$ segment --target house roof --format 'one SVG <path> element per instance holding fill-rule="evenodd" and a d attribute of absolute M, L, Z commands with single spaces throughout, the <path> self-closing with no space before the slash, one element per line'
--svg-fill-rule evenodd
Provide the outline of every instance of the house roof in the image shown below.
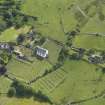
<path fill-rule="evenodd" d="M 36 53 L 37 55 L 45 58 L 45 56 L 46 58 L 48 54 L 48 50 L 43 48 L 39 46 L 37 46 L 36 49 Z"/>
<path fill-rule="evenodd" d="M 11 47 L 6 43 L 0 43 L 0 48 L 3 49 L 9 49 Z"/>

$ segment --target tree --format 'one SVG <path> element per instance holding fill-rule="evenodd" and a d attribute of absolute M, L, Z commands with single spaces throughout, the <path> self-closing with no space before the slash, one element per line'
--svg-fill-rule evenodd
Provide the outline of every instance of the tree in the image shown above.
<path fill-rule="evenodd" d="M 52 104 L 52 103 L 48 96 L 42 93 L 42 91 L 39 91 L 34 94 L 34 99 L 36 99 L 42 102 L 48 102 Z"/>
<path fill-rule="evenodd" d="M 42 45 L 46 40 L 46 38 L 45 37 L 41 37 L 40 41 L 40 45 Z"/>
<path fill-rule="evenodd" d="M 25 38 L 23 34 L 21 34 L 17 37 L 16 41 L 17 39 L 17 44 L 21 44 L 24 40 Z"/>
<path fill-rule="evenodd" d="M 0 19 L 0 31 L 2 31 L 6 29 L 8 27 L 6 22 L 4 20 Z"/>
<path fill-rule="evenodd" d="M 102 70 L 103 73 L 105 73 L 105 67 L 103 67 Z"/>
<path fill-rule="evenodd" d="M 80 54 L 78 53 L 72 53 L 74 54 L 70 55 L 70 59 L 76 60 L 80 60 L 81 58 Z"/>
<path fill-rule="evenodd" d="M 16 95 L 16 89 L 13 87 L 11 87 L 8 92 L 7 95 L 8 97 L 12 97 Z"/>
<path fill-rule="evenodd" d="M 5 66 L 1 66 L 0 69 L 0 75 L 4 75 L 5 74 L 7 70 Z"/>
<path fill-rule="evenodd" d="M 23 83 L 18 81 L 14 81 L 12 85 L 10 86 L 13 87 L 14 87 L 16 91 L 16 97 L 23 97 L 28 98 L 33 96 L 34 92 L 34 90 L 29 86 Z"/>
<path fill-rule="evenodd" d="M 105 59 L 105 51 L 103 51 L 102 50 L 101 55 L 103 58 L 104 61 Z"/>
<path fill-rule="evenodd" d="M 95 54 L 95 49 L 89 49 L 87 52 L 88 57 L 89 56 L 93 54 Z"/>
<path fill-rule="evenodd" d="M 69 54 L 68 55 L 69 51 L 69 50 L 67 46 L 66 46 L 62 48 L 59 54 L 59 56 L 58 61 L 62 62 L 67 58 Z"/>

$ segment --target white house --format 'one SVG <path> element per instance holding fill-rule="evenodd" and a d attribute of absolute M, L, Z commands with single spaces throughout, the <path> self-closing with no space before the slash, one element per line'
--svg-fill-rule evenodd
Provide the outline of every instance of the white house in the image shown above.
<path fill-rule="evenodd" d="M 36 49 L 36 55 L 43 58 L 47 58 L 48 56 L 48 50 L 43 48 L 39 46 L 37 46 Z"/>

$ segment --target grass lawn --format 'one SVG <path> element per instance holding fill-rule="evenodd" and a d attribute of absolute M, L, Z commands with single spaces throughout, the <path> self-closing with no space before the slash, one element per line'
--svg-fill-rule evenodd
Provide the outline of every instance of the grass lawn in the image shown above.
<path fill-rule="evenodd" d="M 6 42 L 15 41 L 17 37 L 20 33 L 27 33 L 30 27 L 29 26 L 25 26 L 17 30 L 12 27 L 8 29 L 1 33 L 0 38 L 0 42 Z"/>

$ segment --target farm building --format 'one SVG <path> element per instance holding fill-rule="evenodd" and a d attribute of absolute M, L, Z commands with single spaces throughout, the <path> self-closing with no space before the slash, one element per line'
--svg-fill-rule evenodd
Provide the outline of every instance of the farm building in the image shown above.
<path fill-rule="evenodd" d="M 9 49 L 11 47 L 6 43 L 0 43 L 0 49 Z"/>
<path fill-rule="evenodd" d="M 15 49 L 14 52 L 17 56 L 23 58 L 24 56 L 24 55 L 19 49 Z"/>
<path fill-rule="evenodd" d="M 38 46 L 36 48 L 36 55 L 42 58 L 47 58 L 48 56 L 48 50 Z"/>
<path fill-rule="evenodd" d="M 98 64 L 99 63 L 103 63 L 103 59 L 102 56 L 96 55 L 91 55 L 91 57 L 90 55 L 88 59 L 90 63 Z"/>
<path fill-rule="evenodd" d="M 10 52 L 11 54 L 14 49 L 13 46 L 8 44 L 9 43 L 0 43 L 0 50 L 6 50 Z"/>

